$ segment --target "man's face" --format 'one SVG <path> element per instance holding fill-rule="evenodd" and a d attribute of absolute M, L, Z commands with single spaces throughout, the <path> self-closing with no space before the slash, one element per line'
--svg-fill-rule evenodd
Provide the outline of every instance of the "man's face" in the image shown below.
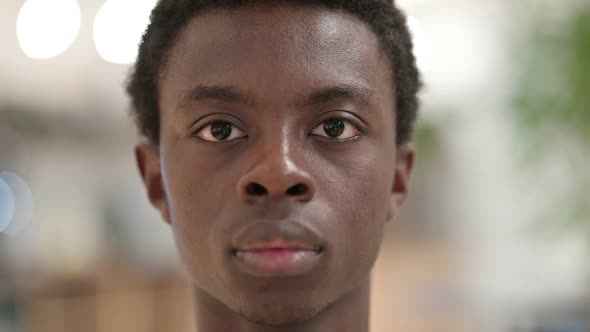
<path fill-rule="evenodd" d="M 399 149 L 395 144 L 395 100 L 391 66 L 376 37 L 364 23 L 350 15 L 311 7 L 252 7 L 210 11 L 193 19 L 180 35 L 161 74 L 158 88 L 161 132 L 160 146 L 155 151 L 144 145 L 137 148 L 138 161 L 152 202 L 171 225 L 182 260 L 196 286 L 206 295 L 250 319 L 275 325 L 309 319 L 366 281 L 379 251 L 385 221 L 393 216 L 405 196 L 413 158 L 411 149 Z"/>

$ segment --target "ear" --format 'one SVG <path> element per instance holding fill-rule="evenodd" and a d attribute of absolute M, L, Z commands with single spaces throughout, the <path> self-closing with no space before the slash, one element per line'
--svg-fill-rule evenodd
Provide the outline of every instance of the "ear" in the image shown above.
<path fill-rule="evenodd" d="M 159 152 L 157 147 L 151 144 L 146 143 L 144 144 L 140 144 L 135 147 L 135 154 L 137 165 L 149 198 L 150 203 L 159 211 L 166 223 L 170 224 L 170 218 L 169 207 L 163 184 Z"/>
<path fill-rule="evenodd" d="M 401 206 L 408 195 L 411 175 L 413 170 L 415 158 L 415 148 L 410 144 L 399 146 L 396 156 L 394 178 L 391 191 L 390 202 L 387 213 L 387 221 L 391 221 L 396 217 Z"/>

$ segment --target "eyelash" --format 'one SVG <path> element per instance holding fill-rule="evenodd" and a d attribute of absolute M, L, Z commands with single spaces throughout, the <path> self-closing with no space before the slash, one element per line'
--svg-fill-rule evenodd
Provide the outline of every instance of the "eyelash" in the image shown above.
<path fill-rule="evenodd" d="M 221 120 L 216 120 L 208 123 L 204 125 L 197 129 L 193 136 L 205 142 L 212 143 L 221 143 L 234 141 L 243 138 L 247 138 L 245 131 L 240 128 L 229 121 Z M 229 125 L 232 129 L 227 136 L 231 137 L 233 135 L 235 130 L 237 130 L 243 134 L 243 135 L 229 139 L 214 140 L 206 139 L 199 137 L 202 132 L 207 128 L 211 127 L 216 124 L 225 124 Z M 215 134 L 210 134 L 211 137 Z"/>
<path fill-rule="evenodd" d="M 341 117 L 333 117 L 323 121 L 315 127 L 309 135 L 318 136 L 329 140 L 340 141 L 346 141 L 353 140 L 357 138 L 363 134 L 363 130 L 351 120 Z M 330 121 L 342 121 L 345 127 L 342 129 L 342 133 L 339 136 L 343 134 L 347 130 L 346 125 L 350 126 L 348 129 L 356 132 L 353 136 L 345 138 L 330 137 L 325 135 L 313 134 L 313 130 L 314 131 L 319 128 L 324 131 L 326 130 L 326 124 Z M 323 129 L 322 127 L 323 124 Z"/>
<path fill-rule="evenodd" d="M 338 142 L 353 140 L 363 135 L 364 133 L 363 129 L 352 121 L 346 118 L 342 117 L 334 117 L 324 120 L 314 127 L 308 136 L 322 137 L 324 139 L 334 141 L 340 141 Z M 229 121 L 223 120 L 215 120 L 205 124 L 197 129 L 192 136 L 205 142 L 212 143 L 225 143 L 235 141 L 235 140 L 248 137 L 244 130 Z M 239 137 L 227 140 L 228 139 L 220 140 L 213 140 L 205 139 L 198 136 L 204 130 L 216 124 L 228 124 L 234 130 L 236 129 L 245 134 Z M 322 124 L 324 127 L 328 121 L 342 121 L 346 125 L 350 126 L 357 133 L 353 136 L 348 138 L 341 139 L 333 137 L 329 137 L 329 135 L 322 135 L 313 133 L 316 129 L 320 128 L 325 131 L 325 127 L 321 128 Z M 233 130 L 229 135 L 231 136 L 233 134 Z M 346 130 L 346 126 L 345 128 L 342 130 Z"/>

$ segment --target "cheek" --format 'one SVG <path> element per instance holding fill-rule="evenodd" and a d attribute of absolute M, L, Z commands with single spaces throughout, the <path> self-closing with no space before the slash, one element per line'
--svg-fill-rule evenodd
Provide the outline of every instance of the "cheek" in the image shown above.
<path fill-rule="evenodd" d="M 329 200 L 336 211 L 333 233 L 338 235 L 334 239 L 338 271 L 348 278 L 356 280 L 365 276 L 374 264 L 381 244 L 389 199 L 393 171 L 383 165 L 390 163 L 388 155 L 376 153 L 368 153 L 348 160 L 334 163 L 337 175 L 324 182 L 325 186 L 331 188 L 326 191 Z"/>
<path fill-rule="evenodd" d="M 165 167 L 162 172 L 165 180 L 165 188 L 176 245 L 185 266 L 195 278 L 201 281 L 214 278 L 210 273 L 217 270 L 210 267 L 216 261 L 214 255 L 222 255 L 219 246 L 215 247 L 211 242 L 214 238 L 213 225 L 215 221 L 219 219 L 229 200 L 215 199 L 221 197 L 229 197 L 227 193 L 223 191 L 226 186 L 221 183 L 225 180 L 216 178 L 210 174 L 221 174 L 225 172 L 213 172 L 212 164 L 197 157 L 195 153 L 182 148 L 168 148 L 169 154 L 164 158 Z"/>
<path fill-rule="evenodd" d="M 209 221 L 215 220 L 225 207 L 225 200 L 215 199 L 221 197 L 228 197 L 228 188 L 227 183 L 230 179 L 231 169 L 225 169 L 232 166 L 232 160 L 226 160 L 229 154 L 214 150 L 204 148 L 180 128 L 179 121 L 172 121 L 169 116 L 162 116 L 161 135 L 161 144 L 165 146 L 162 150 L 162 160 L 163 164 L 162 173 L 172 223 L 175 228 L 184 228 L 192 233 L 202 233 L 208 229 Z"/>

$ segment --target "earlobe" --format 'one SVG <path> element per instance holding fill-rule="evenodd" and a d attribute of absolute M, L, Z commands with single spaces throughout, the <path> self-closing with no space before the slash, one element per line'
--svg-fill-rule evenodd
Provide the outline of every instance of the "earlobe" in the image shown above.
<path fill-rule="evenodd" d="M 386 221 L 392 221 L 397 215 L 399 209 L 408 195 L 411 175 L 413 170 L 415 158 L 415 148 L 410 144 L 399 146 L 396 158 L 394 176 L 390 198 L 390 202 L 387 210 Z"/>
<path fill-rule="evenodd" d="M 157 147 L 151 144 L 143 143 L 145 144 L 140 144 L 135 147 L 135 155 L 138 168 L 145 187 L 147 192 L 148 198 L 151 204 L 158 210 L 159 210 L 165 222 L 170 224 L 170 219 L 169 208 L 163 184 L 159 153 Z"/>

